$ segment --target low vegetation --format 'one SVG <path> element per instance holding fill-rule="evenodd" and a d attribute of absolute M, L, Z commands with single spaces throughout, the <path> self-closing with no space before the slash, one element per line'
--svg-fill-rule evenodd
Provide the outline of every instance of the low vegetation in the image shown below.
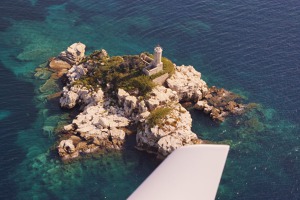
<path fill-rule="evenodd" d="M 142 69 L 147 66 L 141 59 L 138 55 L 128 56 L 130 55 L 120 56 L 115 56 L 111 57 L 107 56 L 103 56 L 100 51 L 96 51 L 90 55 L 83 60 L 81 64 L 89 65 L 90 70 L 87 75 L 82 77 L 73 84 L 80 84 L 90 89 L 95 89 L 101 87 L 104 89 L 109 89 L 116 90 L 119 88 L 123 88 L 129 93 L 138 91 L 138 95 L 145 97 L 152 89 L 155 85 L 152 80 L 161 75 L 167 73 L 170 75 L 174 74 L 175 69 L 172 62 L 168 59 L 163 57 L 162 61 L 164 65 L 163 71 L 150 77 L 143 74 Z M 150 53 L 146 55 L 152 56 Z"/>
<path fill-rule="evenodd" d="M 167 107 L 159 107 L 161 108 L 157 108 L 151 112 L 147 120 L 148 120 L 148 124 L 152 127 L 156 125 L 159 125 L 163 123 L 163 119 L 168 115 L 171 113 L 172 109 L 173 108 Z"/>
<path fill-rule="evenodd" d="M 163 67 L 163 71 L 159 72 L 160 73 L 155 74 L 150 77 L 152 80 L 166 73 L 170 74 L 169 75 L 169 77 L 175 73 L 175 68 L 173 63 L 172 62 L 172 61 L 165 57 L 162 57 Z"/>
<path fill-rule="evenodd" d="M 130 81 L 123 82 L 123 88 L 128 91 L 137 89 L 139 91 L 139 95 L 145 97 L 152 89 L 155 85 L 153 81 L 149 77 L 145 75 L 141 75 L 141 76 L 136 77 L 129 80 Z"/>

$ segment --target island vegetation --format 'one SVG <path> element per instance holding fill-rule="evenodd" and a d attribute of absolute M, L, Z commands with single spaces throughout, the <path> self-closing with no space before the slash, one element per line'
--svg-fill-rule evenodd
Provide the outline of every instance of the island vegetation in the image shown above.
<path fill-rule="evenodd" d="M 163 66 L 163 71 L 156 74 L 150 76 L 146 76 L 142 71 L 146 66 L 145 62 L 137 55 L 113 56 L 111 57 L 105 52 L 97 50 L 90 55 L 83 59 L 79 64 L 87 63 L 90 67 L 89 73 L 81 77 L 71 84 L 78 85 L 82 85 L 90 89 L 94 89 L 95 90 L 100 87 L 105 90 L 110 89 L 117 91 L 118 88 L 122 88 L 126 91 L 132 94 L 137 91 L 136 95 L 144 97 L 148 93 L 155 87 L 155 83 L 152 80 L 166 73 L 170 76 L 174 74 L 175 72 L 174 64 L 169 59 L 164 57 L 162 58 Z M 149 53 L 144 53 L 152 57 L 154 56 Z"/>

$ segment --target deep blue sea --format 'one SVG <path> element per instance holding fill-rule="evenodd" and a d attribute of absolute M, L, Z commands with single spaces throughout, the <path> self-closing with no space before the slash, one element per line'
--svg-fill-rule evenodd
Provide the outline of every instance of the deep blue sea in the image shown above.
<path fill-rule="evenodd" d="M 204 79 L 210 86 L 215 85 L 235 92 L 245 97 L 248 101 L 260 104 L 259 108 L 243 116 L 230 118 L 220 125 L 213 122 L 206 116 L 195 111 L 191 111 L 193 119 L 193 131 L 202 138 L 216 142 L 231 144 L 231 148 L 216 199 L 224 200 L 233 199 L 247 199 L 293 200 L 300 199 L 300 116 L 300 1 L 296 0 L 281 1 L 277 0 L 264 1 L 260 0 L 245 1 L 235 0 L 220 1 L 214 0 L 151 0 L 109 0 L 2 0 L 0 7 L 0 175 L 0 199 L 74 199 L 124 199 L 160 164 L 153 156 L 130 147 L 120 153 L 110 153 L 98 157 L 94 156 L 69 164 L 63 164 L 50 150 L 55 143 L 54 127 L 61 123 L 68 121 L 68 112 L 60 110 L 57 101 L 47 101 L 39 91 L 45 81 L 34 79 L 34 69 L 72 44 L 79 41 L 87 45 L 87 52 L 103 48 L 111 55 L 136 54 L 146 51 L 151 52 L 155 45 L 160 44 L 164 49 L 164 55 L 178 64 L 192 65 L 201 72 Z"/>

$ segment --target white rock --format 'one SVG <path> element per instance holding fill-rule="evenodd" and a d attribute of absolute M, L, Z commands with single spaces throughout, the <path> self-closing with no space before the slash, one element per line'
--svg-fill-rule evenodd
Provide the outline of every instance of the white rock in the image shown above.
<path fill-rule="evenodd" d="M 132 116 L 134 110 L 136 109 L 138 104 L 139 104 L 137 98 L 134 96 L 129 95 L 126 91 L 122 89 L 118 89 L 117 96 L 118 98 L 118 102 L 120 106 L 124 109 L 124 113 L 126 117 L 131 117 L 131 114 Z"/>
<path fill-rule="evenodd" d="M 60 103 L 61 107 L 69 108 L 73 108 L 77 103 L 80 103 L 84 105 L 89 105 L 87 104 L 95 105 L 103 101 L 103 99 L 104 95 L 102 90 L 100 88 L 96 91 L 89 90 L 86 88 L 80 85 L 72 85 L 69 90 L 67 87 L 64 87 L 62 96 L 60 99 Z"/>
<path fill-rule="evenodd" d="M 83 64 L 79 64 L 81 65 L 72 65 L 74 66 L 70 69 L 68 71 L 66 75 L 71 83 L 75 81 L 76 80 L 80 79 L 82 76 L 86 75 L 87 71 L 88 71 L 87 68 L 84 67 Z"/>
<path fill-rule="evenodd" d="M 163 126 L 157 125 L 153 127 L 148 126 L 147 121 L 142 123 L 142 128 L 139 129 L 136 137 L 137 139 L 137 147 L 143 148 L 147 150 L 148 149 L 157 149 L 158 155 L 164 157 L 169 154 L 176 149 L 181 146 L 188 145 L 193 143 L 192 139 L 198 139 L 196 134 L 191 131 L 192 119 L 190 113 L 183 107 L 178 103 L 177 104 L 169 105 L 172 109 L 171 113 L 166 116 L 162 121 Z"/>
<path fill-rule="evenodd" d="M 128 94 L 130 93 L 128 93 L 124 90 L 120 88 L 119 87 L 117 94 L 118 100 L 120 105 L 121 103 L 121 106 L 124 102 L 126 97 L 131 95 Z"/>
<path fill-rule="evenodd" d="M 149 111 L 145 111 L 147 112 L 140 113 L 138 117 L 138 119 L 140 122 L 144 122 L 150 114 L 150 112 Z"/>
<path fill-rule="evenodd" d="M 146 102 L 142 100 L 142 102 L 141 100 L 138 104 L 138 111 L 139 113 L 143 113 L 148 111 L 148 109 L 145 103 Z"/>
<path fill-rule="evenodd" d="M 182 141 L 181 139 L 175 136 L 171 135 L 167 135 L 167 136 L 161 138 L 158 142 L 158 150 L 159 154 L 160 154 L 164 157 L 165 157 L 171 153 L 176 149 L 182 146 L 183 146 Z"/>
<path fill-rule="evenodd" d="M 70 108 L 68 109 L 75 107 L 76 104 L 79 96 L 78 95 L 78 94 L 72 91 L 65 90 L 65 88 L 64 88 L 62 97 L 60 99 L 60 103 L 61 107 Z"/>
<path fill-rule="evenodd" d="M 72 140 L 68 139 L 70 140 L 62 140 L 59 145 L 58 148 L 62 149 L 63 150 L 67 153 L 71 154 L 71 153 L 75 152 L 75 147 Z"/>
<path fill-rule="evenodd" d="M 201 79 L 201 73 L 197 71 L 191 66 L 187 66 L 181 65 L 183 66 L 177 66 L 174 74 L 168 79 L 167 78 L 167 83 L 168 87 L 177 92 L 180 101 L 197 101 L 201 99 L 207 91 L 207 86 L 205 82 Z"/>
<path fill-rule="evenodd" d="M 137 98 L 134 96 L 127 96 L 125 99 L 124 104 L 124 108 L 126 116 L 130 116 L 135 108 L 136 108 L 137 104 Z"/>
<path fill-rule="evenodd" d="M 110 132 L 112 139 L 123 140 L 125 139 L 125 135 L 126 135 L 124 131 L 120 129 L 114 128 L 110 130 Z"/>
<path fill-rule="evenodd" d="M 199 101 L 195 104 L 194 108 L 198 110 L 203 110 L 207 104 L 207 101 Z"/>
<path fill-rule="evenodd" d="M 66 131 L 70 131 L 74 130 L 73 124 L 69 124 L 69 125 L 64 126 L 64 130 Z"/>
<path fill-rule="evenodd" d="M 81 61 L 84 57 L 85 51 L 86 46 L 83 44 L 79 42 L 80 43 L 75 43 L 68 47 L 66 51 L 61 52 L 58 58 L 67 62 L 72 65 L 77 63 Z"/>
<path fill-rule="evenodd" d="M 93 130 L 97 128 L 96 127 L 90 124 L 86 124 L 85 126 L 79 126 L 77 130 L 79 132 L 83 133 L 87 133 L 93 131 L 95 131 Z"/>
<path fill-rule="evenodd" d="M 168 88 L 166 88 L 162 86 L 157 86 L 149 93 L 150 98 L 146 99 L 145 102 L 149 110 L 151 111 L 158 107 L 159 106 L 166 105 L 169 103 L 177 103 L 179 100 L 176 92 L 175 92 Z"/>
<path fill-rule="evenodd" d="M 100 117 L 99 119 L 99 123 L 105 128 L 106 128 L 110 127 L 111 123 L 106 117 Z"/>
<path fill-rule="evenodd" d="M 214 106 L 208 106 L 210 105 L 206 104 L 204 106 L 204 113 L 208 114 L 212 111 L 213 107 Z"/>

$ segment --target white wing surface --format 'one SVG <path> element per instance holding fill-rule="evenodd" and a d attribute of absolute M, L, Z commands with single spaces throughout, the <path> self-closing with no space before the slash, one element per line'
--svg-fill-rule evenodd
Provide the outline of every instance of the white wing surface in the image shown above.
<path fill-rule="evenodd" d="M 128 199 L 131 200 L 192 200 L 211 200 L 215 199 L 218 187 L 225 164 L 229 149 L 229 145 L 193 145 L 180 148 L 176 150 L 163 161 L 155 170 L 134 192 Z"/>

